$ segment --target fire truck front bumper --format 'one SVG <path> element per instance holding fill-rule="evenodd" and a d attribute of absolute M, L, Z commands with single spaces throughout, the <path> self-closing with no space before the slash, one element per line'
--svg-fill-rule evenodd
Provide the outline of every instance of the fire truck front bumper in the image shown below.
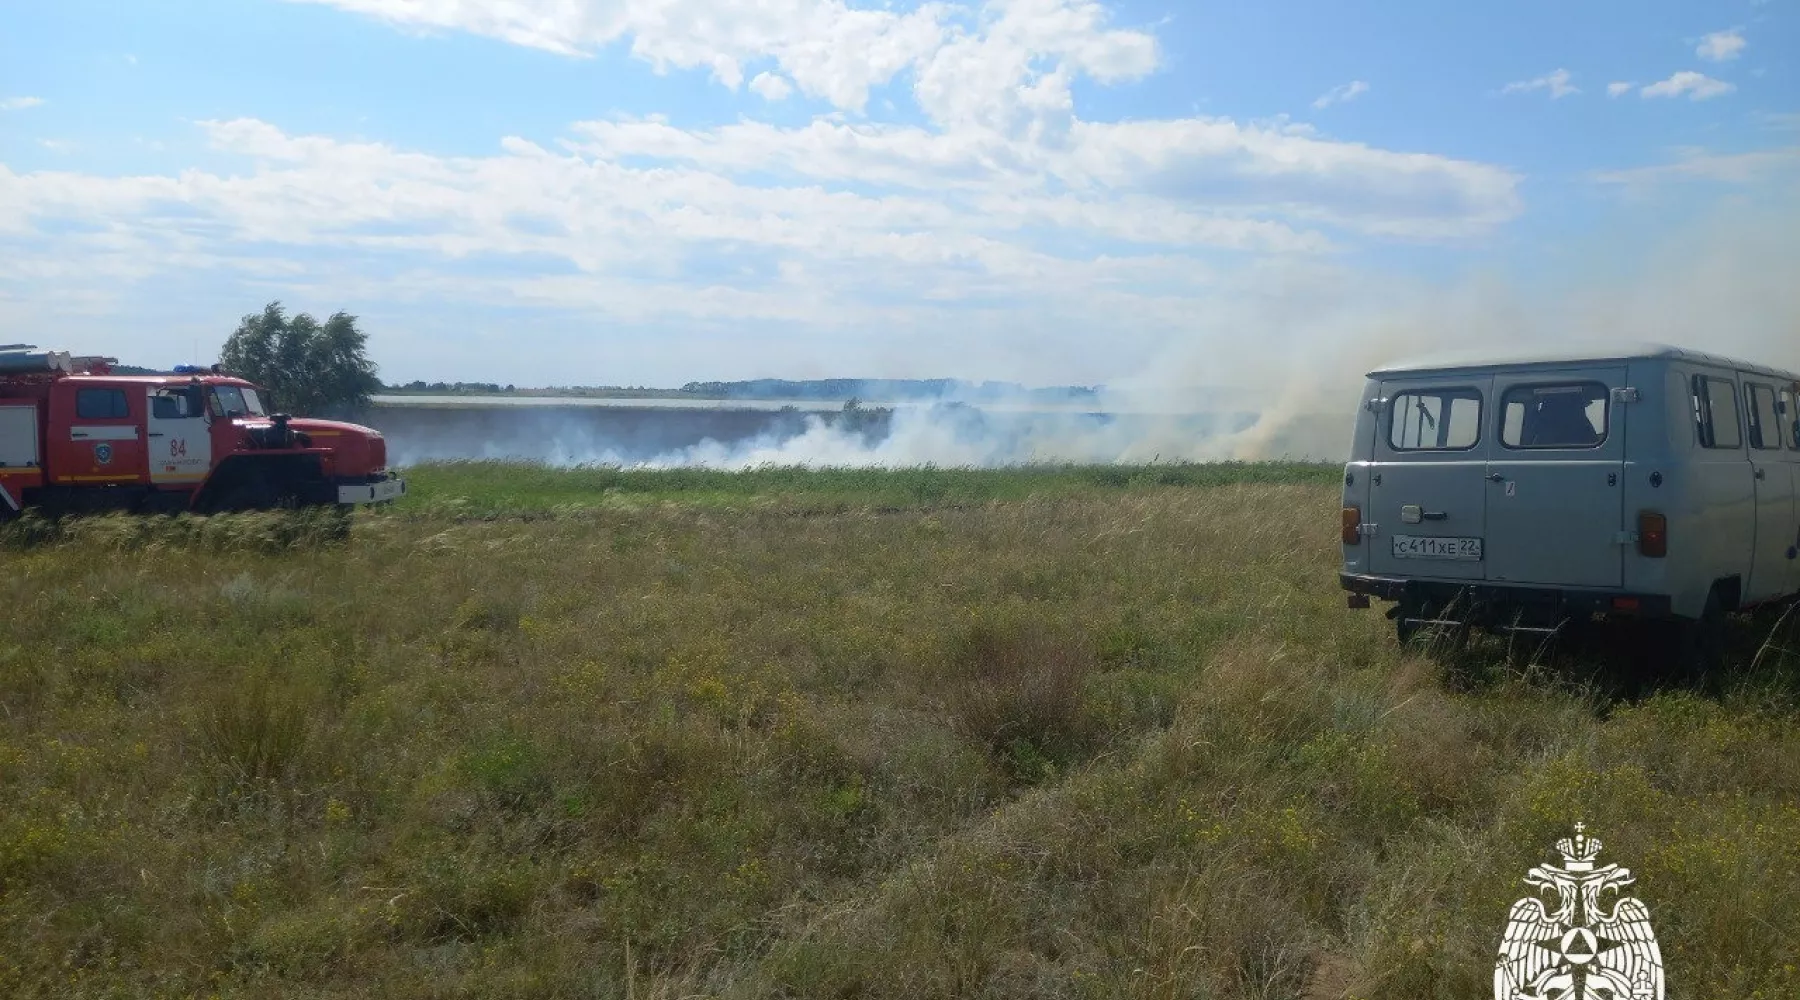
<path fill-rule="evenodd" d="M 397 476 L 363 483 L 341 484 L 337 486 L 337 503 L 346 505 L 369 504 L 390 502 L 404 496 L 406 492 L 406 482 Z"/>

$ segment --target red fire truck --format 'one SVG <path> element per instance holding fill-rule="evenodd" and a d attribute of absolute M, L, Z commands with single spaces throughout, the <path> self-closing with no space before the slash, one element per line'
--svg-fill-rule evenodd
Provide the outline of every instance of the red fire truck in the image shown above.
<path fill-rule="evenodd" d="M 55 513 L 113 510 L 212 513 L 293 506 L 379 504 L 404 495 L 405 483 L 386 469 L 386 444 L 379 432 L 355 424 L 268 413 L 263 391 L 249 382 L 213 370 L 184 365 L 168 375 L 114 375 L 115 359 L 77 356 L 20 345 L 0 345 L 0 520 L 34 507 Z"/>

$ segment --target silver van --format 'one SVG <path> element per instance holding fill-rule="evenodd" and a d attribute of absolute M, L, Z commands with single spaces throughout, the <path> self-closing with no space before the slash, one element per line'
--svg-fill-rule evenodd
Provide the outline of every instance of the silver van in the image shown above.
<path fill-rule="evenodd" d="M 1726 614 L 1800 594 L 1800 374 L 1679 348 L 1653 345 L 1615 350 L 1464 357 L 1391 366 L 1368 374 L 1343 483 L 1341 584 L 1353 609 L 1386 600 L 1403 642 L 1427 625 L 1552 633 L 1567 623 L 1619 618 L 1661 622 L 1687 642 L 1715 635 Z"/>

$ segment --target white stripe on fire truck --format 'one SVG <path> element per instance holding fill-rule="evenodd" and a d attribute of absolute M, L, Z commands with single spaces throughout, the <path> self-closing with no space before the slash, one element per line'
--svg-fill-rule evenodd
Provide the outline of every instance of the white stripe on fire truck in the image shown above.
<path fill-rule="evenodd" d="M 90 441 L 134 441 L 138 439 L 138 427 L 132 426 L 104 425 L 106 426 L 72 426 L 70 430 L 71 440 Z"/>

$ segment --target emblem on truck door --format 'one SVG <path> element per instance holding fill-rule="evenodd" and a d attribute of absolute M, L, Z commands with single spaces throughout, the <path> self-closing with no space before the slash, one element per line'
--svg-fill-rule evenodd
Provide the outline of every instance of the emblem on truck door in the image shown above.
<path fill-rule="evenodd" d="M 111 462 L 113 455 L 113 450 L 111 444 L 103 442 L 95 445 L 94 456 L 97 463 L 101 465 L 105 465 Z"/>

